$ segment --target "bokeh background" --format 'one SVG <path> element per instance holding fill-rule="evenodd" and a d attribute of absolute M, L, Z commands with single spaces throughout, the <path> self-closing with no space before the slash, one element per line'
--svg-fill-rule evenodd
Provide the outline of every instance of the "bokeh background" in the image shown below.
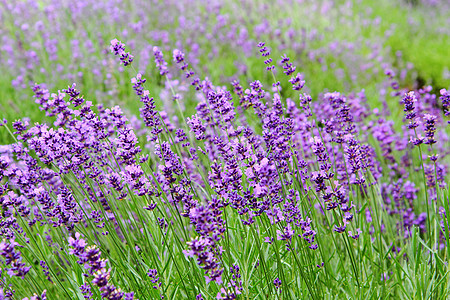
<path fill-rule="evenodd" d="M 394 114 L 400 113 L 397 104 L 386 98 L 390 88 L 386 70 L 392 70 L 401 89 L 415 89 L 431 84 L 434 94 L 450 86 L 450 2 L 446 0 L 405 0 L 311 1 L 307 0 L 249 1 L 212 1 L 82 0 L 78 1 L 56 0 L 0 0 L 0 108 L 2 117 L 12 121 L 18 118 L 29 117 L 33 122 L 46 119 L 33 100 L 31 87 L 36 83 L 45 85 L 50 91 L 55 92 L 75 83 L 87 100 L 108 106 L 120 105 L 129 116 L 138 115 L 139 104 L 132 92 L 130 80 L 138 71 L 148 78 L 149 89 L 157 96 L 157 108 L 170 110 L 171 94 L 154 66 L 152 48 L 157 45 L 166 55 L 166 59 L 171 60 L 172 49 L 177 48 L 186 53 L 186 59 L 200 78 L 206 78 L 230 86 L 231 80 L 238 79 L 247 83 L 256 79 L 271 85 L 272 79 L 264 69 L 256 44 L 265 41 L 275 59 L 286 53 L 307 82 L 305 89 L 315 98 L 326 91 L 359 92 L 364 89 L 370 105 L 377 108 L 383 105 Z M 109 52 L 109 42 L 114 38 L 120 39 L 135 56 L 134 69 L 125 70 Z M 186 93 L 181 102 L 189 115 L 195 111 L 196 99 L 176 76 L 172 76 L 177 89 Z M 12 142 L 3 129 L 0 133 L 0 143 Z M 285 88 L 282 93 L 289 98 L 289 89 Z"/>

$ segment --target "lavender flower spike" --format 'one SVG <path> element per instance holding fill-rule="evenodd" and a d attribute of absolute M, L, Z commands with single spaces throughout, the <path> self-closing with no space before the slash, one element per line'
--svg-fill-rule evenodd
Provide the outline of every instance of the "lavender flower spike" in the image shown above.
<path fill-rule="evenodd" d="M 116 39 L 112 39 L 110 47 L 111 52 L 120 57 L 120 61 L 122 62 L 124 66 L 126 66 L 130 65 L 133 61 L 133 57 L 129 52 L 125 52 L 125 44 L 122 43 Z"/>
<path fill-rule="evenodd" d="M 405 109 L 404 107 L 405 117 L 409 121 L 408 129 L 413 129 L 417 127 L 418 125 L 417 121 L 415 120 L 416 118 L 416 113 L 415 109 L 414 104 L 417 100 L 413 91 L 407 93 L 402 100 L 403 105 L 404 103 Z"/>

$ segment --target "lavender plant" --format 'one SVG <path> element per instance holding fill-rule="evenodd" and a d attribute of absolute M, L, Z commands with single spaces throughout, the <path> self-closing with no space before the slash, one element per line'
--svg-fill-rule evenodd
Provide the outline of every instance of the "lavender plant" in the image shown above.
<path fill-rule="evenodd" d="M 449 295 L 446 258 L 448 251 L 448 146 L 446 114 L 446 92 L 439 98 L 430 93 L 432 87 L 408 92 L 395 88 L 398 104 L 404 103 L 405 129 L 397 131 L 387 116 L 369 108 L 364 91 L 357 94 L 328 93 L 316 99 L 303 90 L 308 83 L 284 54 L 278 63 L 268 45 L 258 43 L 262 58 L 260 66 L 274 81 L 268 88 L 256 79 L 243 86 L 238 80 L 232 83 L 232 90 L 199 77 L 181 50 L 173 49 L 173 64 L 168 63 L 159 47 L 153 48 L 155 67 L 161 77 L 147 78 L 133 69 L 133 57 L 121 42 L 114 38 L 109 49 L 134 74 L 128 85 L 141 103 L 140 121 L 131 121 L 118 106 L 107 108 L 85 99 L 75 84 L 54 94 L 37 84 L 33 88 L 35 101 L 53 122 L 30 125 L 28 120 L 2 121 L 2 128 L 10 133 L 15 143 L 1 147 L 0 170 L 2 214 L 1 218 L 2 294 L 4 298 L 63 299 L 266 299 L 394 297 L 406 298 L 410 296 L 444 298 Z M 172 94 L 171 114 L 157 108 L 161 103 L 146 86 L 148 80 L 162 80 Z M 183 86 L 190 88 L 198 102 L 195 115 L 187 116 L 181 106 Z M 285 83 L 297 98 L 285 97 Z M 172 84 L 178 76 L 179 84 Z"/>
<path fill-rule="evenodd" d="M 278 10 L 267 2 L 238 1 L 37 1 L 0 1 L 1 67 L 6 70 L 0 80 L 0 193 L 0 299 L 354 299 L 358 298 L 449 299 L 448 273 L 449 231 L 449 93 L 445 61 L 439 61 L 432 76 L 411 49 L 421 40 L 410 39 L 410 44 L 403 46 L 386 9 L 397 18 L 411 17 L 400 26 L 401 35 L 420 36 L 420 28 L 426 28 L 430 45 L 440 51 L 432 39 L 438 37 L 444 46 L 449 33 L 444 11 L 449 8 L 446 1 L 423 1 L 394 5 L 378 0 L 371 9 L 350 1 L 277 1 Z M 427 76 L 436 86 L 425 85 L 420 76 Z"/>

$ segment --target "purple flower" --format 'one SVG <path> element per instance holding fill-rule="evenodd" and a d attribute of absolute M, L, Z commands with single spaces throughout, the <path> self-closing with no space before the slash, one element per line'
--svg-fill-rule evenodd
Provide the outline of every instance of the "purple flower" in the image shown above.
<path fill-rule="evenodd" d="M 243 289 L 242 285 L 242 281 L 240 271 L 239 265 L 235 264 L 230 267 L 231 279 L 229 284 L 231 288 L 235 291 L 235 294 L 240 295 Z"/>
<path fill-rule="evenodd" d="M 93 296 L 93 294 L 91 290 L 91 286 L 87 283 L 86 283 L 82 285 L 81 284 L 80 289 L 86 300 L 91 300 Z"/>
<path fill-rule="evenodd" d="M 306 82 L 303 80 L 303 76 L 299 73 L 297 73 L 295 77 L 294 75 L 289 81 L 292 85 L 293 86 L 293 90 L 300 91 L 304 86 Z M 295 67 L 294 68 L 295 70 Z"/>
<path fill-rule="evenodd" d="M 23 279 L 26 274 L 28 273 L 31 268 L 26 266 L 22 261 L 22 257 L 20 252 L 15 249 L 17 246 L 22 247 L 12 239 L 8 241 L 4 240 L 0 243 L 0 255 L 5 259 L 4 261 L 7 266 L 6 269 L 8 275 L 13 276 L 21 277 Z"/>
<path fill-rule="evenodd" d="M 143 76 L 139 73 L 135 77 L 131 79 L 131 83 L 133 84 L 133 88 L 138 96 L 142 96 L 144 93 L 144 88 L 143 86 L 146 81 L 146 79 L 141 77 Z"/>
<path fill-rule="evenodd" d="M 265 58 L 265 59 L 264 63 L 267 65 L 266 70 L 269 71 L 273 71 L 275 68 L 275 66 L 271 64 L 273 60 L 269 57 L 270 55 L 270 50 L 266 47 L 264 42 L 260 42 L 259 44 L 258 42 L 258 48 L 260 48 L 259 52 L 261 53 L 261 56 Z"/>
<path fill-rule="evenodd" d="M 335 225 L 334 231 L 335 231 L 339 233 L 341 233 L 345 232 L 346 226 L 346 224 L 342 225 L 344 226 L 339 226 Z"/>
<path fill-rule="evenodd" d="M 204 299 L 201 293 L 197 295 L 196 296 L 196 300 L 204 300 Z"/>
<path fill-rule="evenodd" d="M 281 59 L 280 63 L 283 65 L 284 73 L 288 76 L 292 75 L 295 72 L 296 68 L 293 64 L 289 62 L 290 60 L 290 59 L 285 53 L 284 56 L 281 57 Z M 295 88 L 294 90 L 296 90 Z"/>
<path fill-rule="evenodd" d="M 187 118 L 187 123 L 191 129 L 191 132 L 194 132 L 195 135 L 197 140 L 201 140 L 204 139 L 204 135 L 206 130 L 206 126 L 202 123 L 202 120 L 198 117 L 197 113 L 195 116 L 194 114 L 191 118 Z"/>
<path fill-rule="evenodd" d="M 62 91 L 70 96 L 70 97 L 69 101 L 73 103 L 74 107 L 77 107 L 83 104 L 84 100 L 83 96 L 79 96 L 80 94 L 81 93 L 77 90 L 76 89 L 76 85 L 74 82 L 71 87 L 70 85 L 67 89 L 65 89 Z"/>
<path fill-rule="evenodd" d="M 155 59 L 156 67 L 159 69 L 161 77 L 162 76 L 166 75 L 169 73 L 167 65 L 167 62 L 164 60 L 162 51 L 157 47 L 155 47 L 157 46 L 153 47 L 154 61 Z"/>
<path fill-rule="evenodd" d="M 157 270 L 155 269 L 149 269 L 149 272 L 148 270 L 147 275 L 151 278 L 151 282 L 155 285 L 153 287 L 154 289 L 158 289 L 160 288 L 162 284 L 159 279 Z"/>
<path fill-rule="evenodd" d="M 133 61 L 133 57 L 129 52 L 125 52 L 125 44 L 122 43 L 116 39 L 112 39 L 111 42 L 110 48 L 111 52 L 115 54 L 117 56 L 119 56 L 120 60 L 123 64 L 125 66 L 126 66 L 130 65 Z"/>
<path fill-rule="evenodd" d="M 425 114 L 423 118 L 425 119 L 424 127 L 425 135 L 426 139 L 424 143 L 427 144 L 432 145 L 436 143 L 436 139 L 435 141 L 434 136 L 435 135 L 436 129 L 435 124 L 436 126 L 436 121 L 437 117 L 433 115 L 429 114 Z"/>
<path fill-rule="evenodd" d="M 101 259 L 101 253 L 96 246 L 85 247 L 87 246 L 86 240 L 82 239 L 80 234 L 75 232 L 75 238 L 71 237 L 69 239 L 69 254 L 74 255 L 80 260 L 76 261 L 89 271 L 85 276 L 93 276 L 92 284 L 98 287 L 101 292 L 102 298 L 119 300 L 123 298 L 124 294 L 121 290 L 109 282 L 110 278 L 111 269 L 106 269 L 107 259 Z M 86 284 L 80 287 L 84 295 L 89 298 L 92 294 Z M 128 297 L 135 295 L 130 293 Z"/>
<path fill-rule="evenodd" d="M 445 89 L 441 89 L 440 91 L 440 95 L 441 95 L 439 99 L 442 101 L 442 105 L 444 109 L 445 115 L 445 116 L 449 117 L 450 115 L 450 91 L 448 91 Z M 448 122 L 450 125 L 450 120 Z"/>
<path fill-rule="evenodd" d="M 291 224 L 288 224 L 284 229 L 284 231 L 277 230 L 277 240 L 286 240 L 290 241 L 295 232 L 296 231 L 292 229 Z"/>
<path fill-rule="evenodd" d="M 194 74 L 195 73 L 191 70 L 188 70 L 189 65 L 185 60 L 185 54 L 181 51 L 177 49 L 173 50 L 173 59 L 177 64 L 182 71 L 185 71 L 185 77 L 188 78 L 192 77 Z"/>
<path fill-rule="evenodd" d="M 350 237 L 354 239 L 358 239 L 360 235 L 362 232 L 358 227 L 356 230 L 356 233 L 353 234 L 352 231 L 348 231 L 349 238 Z"/>
<path fill-rule="evenodd" d="M 280 288 L 282 283 L 280 279 L 277 277 L 273 282 L 276 288 L 277 289 L 279 289 Z"/>
<path fill-rule="evenodd" d="M 411 92 L 408 93 L 403 97 L 402 102 L 404 105 L 405 118 L 410 121 L 409 122 L 408 127 L 409 129 L 413 129 L 417 127 L 418 125 L 417 121 L 416 120 L 416 111 L 414 106 L 417 101 L 415 94 L 412 90 Z"/>
<path fill-rule="evenodd" d="M 40 266 L 42 267 L 44 275 L 46 276 L 47 280 L 48 280 L 53 283 L 53 282 L 50 277 L 50 273 L 49 268 L 46 262 L 41 260 L 40 262 Z"/>

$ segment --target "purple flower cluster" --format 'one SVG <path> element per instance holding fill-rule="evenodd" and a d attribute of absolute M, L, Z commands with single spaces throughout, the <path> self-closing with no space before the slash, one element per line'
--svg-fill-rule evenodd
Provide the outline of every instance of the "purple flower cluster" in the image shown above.
<path fill-rule="evenodd" d="M 125 44 L 122 43 L 116 39 L 113 39 L 111 42 L 110 49 L 113 54 L 114 52 L 114 55 L 119 56 L 121 63 L 125 66 L 126 66 L 130 65 L 133 61 L 133 57 L 129 52 L 125 52 Z"/>
<path fill-rule="evenodd" d="M 425 224 L 431 219 L 424 211 L 420 196 L 425 193 L 438 202 L 447 174 L 447 165 L 432 154 L 432 164 L 423 164 L 425 190 L 419 190 L 414 173 L 416 166 L 408 140 L 410 132 L 396 131 L 396 124 L 378 111 L 371 111 L 364 92 L 352 93 L 325 93 L 316 98 L 308 94 L 307 88 L 293 98 L 288 95 L 303 90 L 306 82 L 285 53 L 279 65 L 273 64 L 269 48 L 261 42 L 258 47 L 270 76 L 274 79 L 272 89 L 266 90 L 263 82 L 254 79 L 247 88 L 233 80 L 233 92 L 226 86 L 216 86 L 208 79 L 195 78 L 189 63 L 192 57 L 177 49 L 173 51 L 173 61 L 165 62 L 161 48 L 150 46 L 144 52 L 152 51 L 161 86 L 160 98 L 165 111 L 157 111 L 161 103 L 153 99 L 145 86 L 147 80 L 139 73 L 131 80 L 132 88 L 143 104 L 140 110 L 144 126 L 135 118 L 129 120 L 118 106 L 107 108 L 85 100 L 74 84 L 61 92 L 51 93 L 40 84 L 33 87 L 35 101 L 55 123 L 33 124 L 26 118 L 11 123 L 16 143 L 0 148 L 0 203 L 2 210 L 0 233 L 4 239 L 0 247 L 9 275 L 22 278 L 30 272 L 17 248 L 22 247 L 29 253 L 34 250 L 30 239 L 45 240 L 58 263 L 36 257 L 43 272 L 42 281 L 71 283 L 69 268 L 83 268 L 89 281 L 79 287 L 85 298 L 90 299 L 99 293 L 90 289 L 97 285 L 102 297 L 108 299 L 134 299 L 134 293 L 125 293 L 115 286 L 131 283 L 140 287 L 137 277 L 146 278 L 154 289 L 136 290 L 139 296 L 165 295 L 174 285 L 163 285 L 164 280 L 184 281 L 189 276 L 205 277 L 207 283 L 191 283 L 196 288 L 184 287 L 184 295 L 218 291 L 217 299 L 234 299 L 244 292 L 243 279 L 248 273 L 241 261 L 234 262 L 234 254 L 224 255 L 230 237 L 239 234 L 258 241 L 254 244 L 265 248 L 249 265 L 267 272 L 283 250 L 283 260 L 298 264 L 297 255 L 302 254 L 301 269 L 324 267 L 322 251 L 310 251 L 329 247 L 320 234 L 332 235 L 334 246 L 346 245 L 348 252 L 357 251 L 362 236 L 382 236 L 388 228 L 405 239 L 395 242 L 401 245 L 417 227 L 422 235 L 430 235 Z M 436 98 L 429 87 L 405 94 L 402 100 L 409 129 L 416 131 L 423 119 L 424 137 L 417 136 L 413 143 L 424 143 L 444 157 L 449 153 L 445 146 L 446 136 L 440 131 L 443 121 Z M 277 262 L 278 277 L 269 274 L 260 281 L 282 295 L 290 281 L 282 276 L 283 263 Z M 124 67 L 132 64 L 133 57 L 118 40 L 114 38 L 110 48 Z M 189 258 L 180 265 L 192 267 L 185 277 L 176 260 L 176 272 L 165 267 L 178 257 L 174 250 Z M 115 276 L 108 264 L 124 260 L 123 265 L 133 269 L 125 277 Z M 183 94 L 197 101 L 196 113 L 185 119 Z M 282 70 L 293 89 L 288 93 L 277 80 L 278 68 Z M 392 69 L 387 74 L 395 91 L 400 92 Z M 444 109 L 448 116 L 448 93 L 444 90 L 441 97 Z M 69 260 L 64 252 L 65 240 L 60 236 L 69 236 Z M 383 222 L 375 224 L 374 209 L 383 214 Z M 185 75 L 183 80 L 172 79 L 172 70 Z M 269 260 L 263 251 L 278 251 Z M 178 114 L 173 113 L 174 104 L 167 99 L 176 99 Z M 154 33 L 164 45 L 164 33 Z M 142 30 L 144 24 L 132 24 L 135 30 Z M 78 265 L 69 266 L 75 255 Z M 102 254 L 118 258 L 102 259 Z M 149 259 L 155 269 L 148 269 Z M 360 222 L 365 214 L 367 222 Z M 142 57 L 148 60 L 151 54 Z"/>
<path fill-rule="evenodd" d="M 75 238 L 71 237 L 68 240 L 70 248 L 68 253 L 75 256 L 79 259 L 77 262 L 82 265 L 88 272 L 87 276 L 93 276 L 92 284 L 98 287 L 101 292 L 101 298 L 118 300 L 121 299 L 134 299 L 133 292 L 125 294 L 121 289 L 116 287 L 110 283 L 110 278 L 111 268 L 106 269 L 107 259 L 101 259 L 101 251 L 95 246 L 88 246 L 85 240 L 80 237 L 80 233 L 75 233 Z M 81 289 L 86 293 L 88 293 L 86 286 L 82 286 Z"/>
<path fill-rule="evenodd" d="M 221 266 L 222 248 L 219 244 L 219 242 L 222 238 L 225 231 L 224 227 L 225 223 L 221 217 L 223 204 L 218 198 L 214 198 L 205 206 L 198 206 L 190 210 L 189 217 L 198 235 L 200 236 L 187 243 L 190 249 L 183 252 L 188 257 L 197 257 L 197 262 L 201 269 L 205 270 L 205 278 L 207 283 L 213 281 L 219 284 L 222 284 L 222 279 L 223 267 Z"/>
<path fill-rule="evenodd" d="M 22 261 L 21 251 L 16 250 L 16 247 L 22 247 L 12 239 L 9 241 L 5 241 L 0 242 L 0 255 L 4 258 L 4 263 L 7 267 L 7 274 L 11 276 L 15 276 L 23 278 L 29 271 L 32 268 L 28 266 Z"/>

